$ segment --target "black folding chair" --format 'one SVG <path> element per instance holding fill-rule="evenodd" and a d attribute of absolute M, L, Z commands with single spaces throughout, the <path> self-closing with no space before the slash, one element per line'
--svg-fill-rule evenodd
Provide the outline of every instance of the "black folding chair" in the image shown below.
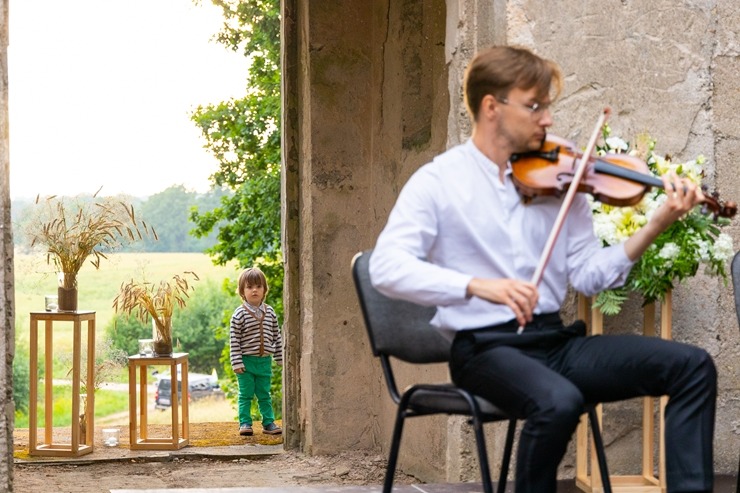
<path fill-rule="evenodd" d="M 482 425 L 486 422 L 509 420 L 497 493 L 504 493 L 512 451 L 517 420 L 508 416 L 489 402 L 466 391 L 451 383 L 420 383 L 410 386 L 402 394 L 397 388 L 391 364 L 391 357 L 410 363 L 422 364 L 448 362 L 451 344 L 429 323 L 436 309 L 386 297 L 373 288 L 369 280 L 368 265 L 372 250 L 356 254 L 352 261 L 353 276 L 373 354 L 380 359 L 387 386 L 391 397 L 398 407 L 382 493 L 391 493 L 405 418 L 437 414 L 460 415 L 469 416 L 475 435 L 483 489 L 485 493 L 493 492 Z M 605 493 L 612 493 L 597 415 L 594 406 L 589 406 L 587 410 L 592 430 L 592 434 Z"/>

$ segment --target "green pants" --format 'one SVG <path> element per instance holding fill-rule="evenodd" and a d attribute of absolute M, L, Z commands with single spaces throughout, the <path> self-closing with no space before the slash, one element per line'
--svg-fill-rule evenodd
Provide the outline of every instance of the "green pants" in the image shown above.
<path fill-rule="evenodd" d="M 252 397 L 257 396 L 259 411 L 262 417 L 262 425 L 266 426 L 275 421 L 270 392 L 272 372 L 272 357 L 242 356 L 242 361 L 245 368 L 245 372 L 236 374 L 239 389 L 238 402 L 239 424 L 252 425 L 251 407 Z"/>

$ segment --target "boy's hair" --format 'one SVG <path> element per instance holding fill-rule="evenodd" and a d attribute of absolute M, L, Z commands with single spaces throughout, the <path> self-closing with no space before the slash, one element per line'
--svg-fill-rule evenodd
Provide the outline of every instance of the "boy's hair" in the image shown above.
<path fill-rule="evenodd" d="M 262 302 L 266 298 L 269 288 L 265 274 L 257 267 L 252 267 L 244 270 L 240 275 L 238 281 L 238 293 L 240 297 L 246 301 L 243 293 L 247 286 L 248 285 L 260 285 L 264 287 L 264 296 Z"/>
<path fill-rule="evenodd" d="M 538 98 L 545 100 L 550 91 L 554 87 L 554 99 L 558 96 L 562 87 L 562 77 L 561 72 L 557 65 L 552 61 L 542 58 L 525 48 L 509 46 L 494 46 L 477 53 L 466 70 L 464 84 L 465 102 L 469 113 L 473 121 L 477 121 L 478 115 L 483 98 L 487 95 L 491 95 L 498 100 L 503 100 L 514 87 L 524 90 L 536 88 Z"/>

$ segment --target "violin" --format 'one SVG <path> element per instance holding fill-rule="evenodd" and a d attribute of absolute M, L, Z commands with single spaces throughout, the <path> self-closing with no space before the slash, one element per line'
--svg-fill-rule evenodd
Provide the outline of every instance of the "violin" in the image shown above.
<path fill-rule="evenodd" d="M 576 193 L 587 192 L 603 203 L 620 206 L 633 205 L 640 201 L 650 187 L 663 187 L 663 182 L 650 174 L 646 163 L 633 156 L 617 154 L 610 154 L 600 157 L 592 156 L 596 141 L 610 111 L 607 107 L 600 115 L 584 152 L 580 154 L 570 142 L 546 136 L 539 150 L 510 156 L 513 180 L 526 202 L 539 195 L 563 196 L 562 204 L 549 235 L 531 281 L 535 286 L 539 284 Z M 719 216 L 732 217 L 737 211 L 737 206 L 733 201 L 722 205 L 717 199 L 717 195 L 705 196 L 704 204 L 713 209 L 715 221 Z M 520 335 L 524 329 L 523 325 L 516 331 Z"/>
<path fill-rule="evenodd" d="M 512 167 L 512 179 L 524 201 L 528 202 L 538 196 L 561 196 L 572 184 L 577 164 L 583 158 L 583 154 L 576 151 L 574 144 L 557 136 L 546 135 L 539 150 L 512 155 L 510 159 Z M 637 157 L 624 154 L 609 153 L 602 156 L 589 156 L 583 176 L 577 185 L 577 191 L 587 193 L 602 203 L 619 207 L 636 205 L 652 187 L 664 188 L 663 181 L 651 174 L 646 163 Z M 737 213 L 737 206 L 735 202 L 720 203 L 717 193 L 705 194 L 703 212 L 711 210 L 715 218 L 720 217 L 731 218 Z"/>

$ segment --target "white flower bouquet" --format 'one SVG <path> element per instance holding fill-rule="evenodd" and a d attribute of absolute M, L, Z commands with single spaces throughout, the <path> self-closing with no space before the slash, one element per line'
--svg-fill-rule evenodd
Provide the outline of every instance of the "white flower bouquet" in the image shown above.
<path fill-rule="evenodd" d="M 702 265 L 707 275 L 722 277 L 727 282 L 727 263 L 734 253 L 732 238 L 721 231 L 722 226 L 729 224 L 729 219 L 721 217 L 715 218 L 702 212 L 701 207 L 697 207 L 662 233 L 636 263 L 629 274 L 626 284 L 622 288 L 601 292 L 593 303 L 606 315 L 616 315 L 630 292 L 637 292 L 641 294 L 646 304 L 662 299 L 669 290 L 686 278 L 694 276 Z M 664 189 L 655 187 L 646 193 L 641 202 L 632 207 L 613 207 L 591 199 L 595 232 L 605 246 L 620 243 L 633 234 L 648 221 L 653 213 L 666 199 Z M 644 160 L 652 174 L 659 176 L 672 170 L 680 177 L 684 177 L 701 186 L 705 158 L 701 155 L 687 162 L 676 163 L 668 156 L 659 156 L 654 152 L 656 141 L 647 136 L 638 137 L 634 146 L 620 138 L 610 135 L 611 129 L 606 124 L 603 131 L 604 144 L 597 147 L 597 154 L 602 155 L 609 153 L 628 153 Z"/>

